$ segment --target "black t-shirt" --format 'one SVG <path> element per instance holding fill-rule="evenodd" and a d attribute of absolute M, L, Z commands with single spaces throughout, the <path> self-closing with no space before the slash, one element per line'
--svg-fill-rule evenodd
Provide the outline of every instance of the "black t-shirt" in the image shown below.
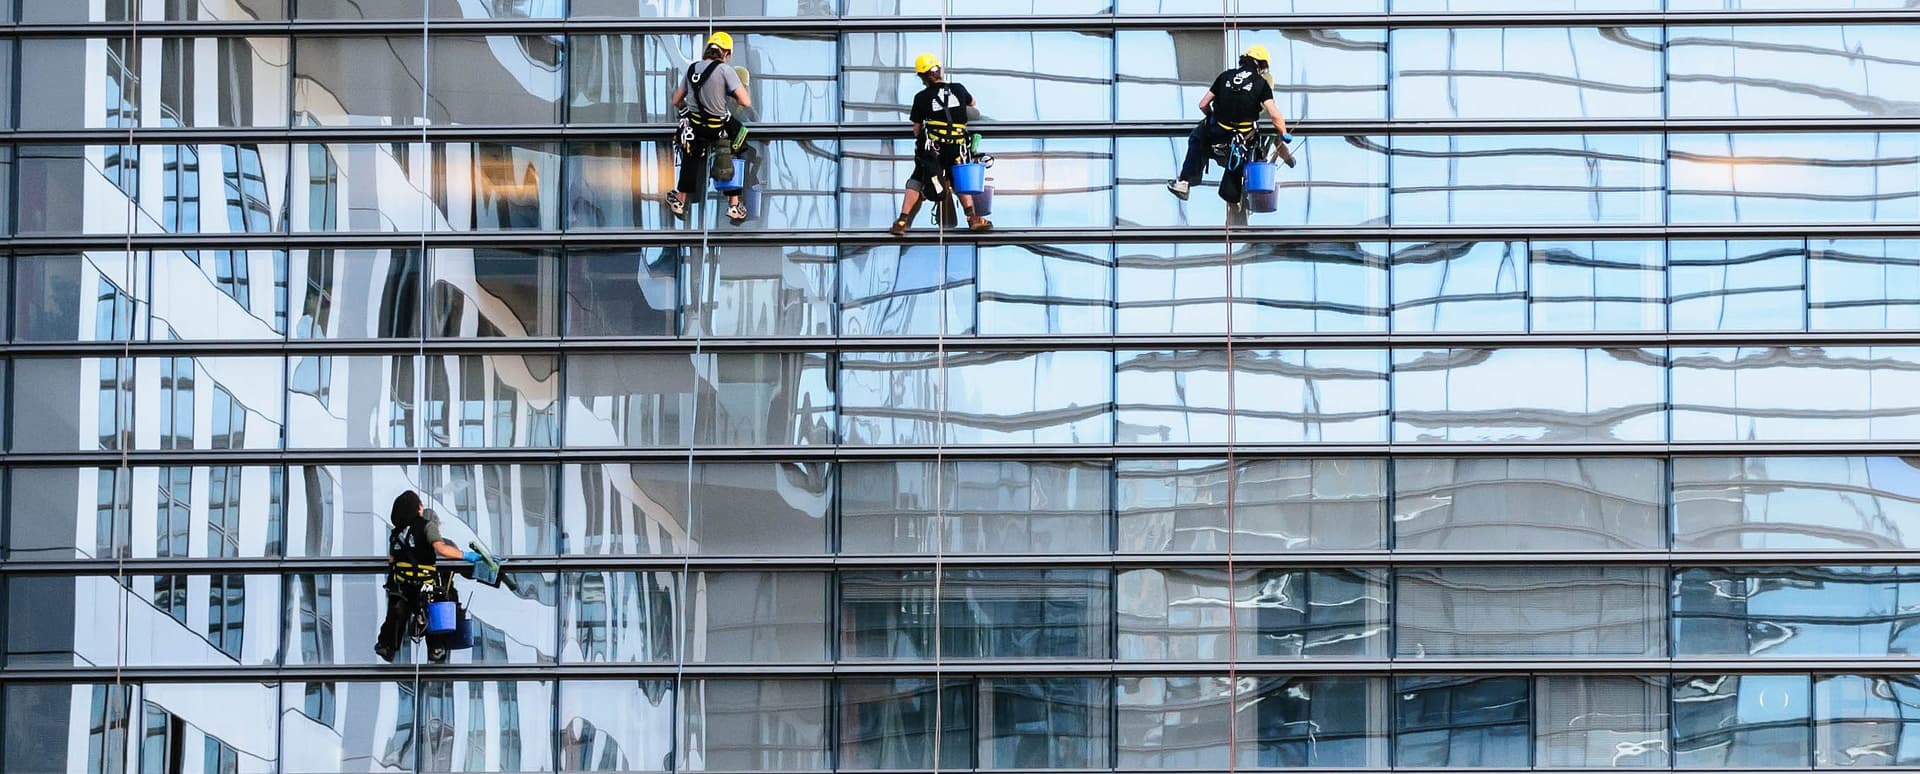
<path fill-rule="evenodd" d="M 909 119 L 916 123 L 934 119 L 960 124 L 967 122 L 967 107 L 973 104 L 973 98 L 964 86 L 956 83 L 943 82 L 928 86 L 914 96 Z"/>
<path fill-rule="evenodd" d="M 419 566 L 434 566 L 437 562 L 437 554 L 433 545 L 443 540 L 437 519 L 421 516 L 390 530 L 389 559 L 396 562 L 406 562 Z"/>
<path fill-rule="evenodd" d="M 1210 90 L 1214 97 L 1212 112 L 1216 120 L 1226 123 L 1242 123 L 1258 120 L 1265 102 L 1274 98 L 1273 89 L 1255 69 L 1237 68 L 1222 73 L 1217 77 Z"/>

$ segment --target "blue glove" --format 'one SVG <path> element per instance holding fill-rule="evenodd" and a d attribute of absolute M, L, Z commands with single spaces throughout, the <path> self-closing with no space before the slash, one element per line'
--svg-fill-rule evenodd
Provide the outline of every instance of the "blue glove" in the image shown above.
<path fill-rule="evenodd" d="M 477 552 L 469 550 L 469 551 L 464 552 L 462 558 L 467 562 L 476 564 L 481 562 L 483 557 Z"/>
<path fill-rule="evenodd" d="M 1290 133 L 1281 133 L 1280 138 L 1283 143 L 1292 143 L 1295 136 Z"/>

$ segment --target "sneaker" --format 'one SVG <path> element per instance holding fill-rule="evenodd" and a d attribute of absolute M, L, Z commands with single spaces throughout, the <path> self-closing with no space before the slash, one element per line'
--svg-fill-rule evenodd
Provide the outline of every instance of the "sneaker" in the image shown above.
<path fill-rule="evenodd" d="M 747 211 L 743 204 L 737 202 L 731 204 L 727 211 L 727 215 L 733 225 L 741 225 L 747 218 Z"/>
<path fill-rule="evenodd" d="M 1167 189 L 1180 200 L 1185 201 L 1188 199 L 1190 191 L 1190 184 L 1184 180 L 1172 180 L 1167 185 Z"/>
<path fill-rule="evenodd" d="M 677 191 L 669 191 L 666 195 L 668 205 L 672 213 L 677 217 L 686 217 L 686 204 Z"/>
<path fill-rule="evenodd" d="M 905 215 L 898 216 L 889 230 L 892 235 L 897 237 L 904 236 L 909 227 L 909 218 Z"/>
<path fill-rule="evenodd" d="M 972 215 L 967 217 L 969 228 L 973 231 L 980 232 L 989 231 L 992 227 L 992 223 L 984 217 L 976 215 Z"/>
<path fill-rule="evenodd" d="M 382 661 L 391 664 L 397 654 L 397 650 L 387 646 L 382 645 L 375 648 L 376 654 Z"/>

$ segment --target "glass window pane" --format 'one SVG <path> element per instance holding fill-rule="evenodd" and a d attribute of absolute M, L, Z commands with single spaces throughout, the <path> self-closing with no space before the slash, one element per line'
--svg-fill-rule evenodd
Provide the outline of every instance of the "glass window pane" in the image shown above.
<path fill-rule="evenodd" d="M 1693 568 L 1676 572 L 1672 599 L 1677 655 L 1789 657 L 1884 657 L 1908 655 L 1920 644 L 1920 612 L 1913 601 L 1920 593 L 1920 570 L 1910 567 L 1766 567 L 1758 568 Z"/>
<path fill-rule="evenodd" d="M 114 559 L 131 557 L 131 470 L 123 468 L 81 467 L 77 468 L 23 467 L 11 470 L 6 511 L 16 514 L 36 514 L 35 518 L 11 518 L 7 523 L 5 550 L 8 560 Z"/>
<path fill-rule="evenodd" d="M 1397 707 L 1394 738 L 1394 764 L 1405 767 L 1462 768 L 1525 768 L 1530 763 L 1529 703 L 1528 678 L 1523 676 L 1485 677 L 1396 677 L 1395 694 Z"/>
<path fill-rule="evenodd" d="M 1114 149 L 1109 139 L 1064 138 L 1028 139 L 996 135 L 982 143 L 982 150 L 993 156 L 995 162 L 987 174 L 987 185 L 995 190 L 991 219 L 998 228 L 1106 228 L 1113 224 Z M 913 170 L 911 141 L 905 140 L 847 140 L 839 167 L 841 229 L 886 228 L 900 213 L 902 187 Z M 930 226 L 933 208 L 928 207 L 913 225 L 916 230 Z"/>
<path fill-rule="evenodd" d="M 687 591 L 686 662 L 793 663 L 827 660 L 828 575 L 821 572 L 703 572 L 692 575 Z M 803 549 L 805 545 L 795 545 L 786 550 Z"/>
<path fill-rule="evenodd" d="M 1393 29 L 1390 46 L 1394 67 L 1393 113 L 1396 120 L 1474 119 L 1657 118 L 1663 116 L 1662 29 L 1654 27 L 1542 27 L 1456 28 Z M 1523 10 L 1548 10 L 1533 2 Z"/>
<path fill-rule="evenodd" d="M 1388 682 L 1380 678 L 1333 676 L 1286 677 L 1255 678 L 1250 689 L 1243 683 L 1236 701 L 1251 710 L 1238 721 L 1244 730 L 1251 717 L 1252 731 L 1240 733 L 1236 742 L 1238 765 L 1268 768 L 1385 768 L 1387 760 L 1388 731 L 1393 709 L 1387 696 Z"/>
<path fill-rule="evenodd" d="M 137 11 L 140 20 L 187 20 L 278 21 L 286 19 L 286 0 L 199 0 L 195 2 L 148 3 Z M 108 0 L 102 3 L 74 3 L 69 0 L 23 0 L 20 21 L 62 23 L 85 22 L 128 22 L 136 13 L 136 4 L 126 0 Z M 12 8 L 0 10 L 0 20 L 11 20 Z"/>
<path fill-rule="evenodd" d="M 677 334 L 678 272 L 684 247 L 652 248 L 638 247 L 627 249 L 569 251 L 566 260 L 566 334 L 570 337 L 634 337 L 671 336 Z"/>
<path fill-rule="evenodd" d="M 281 694 L 282 734 L 300 743 L 284 745 L 282 771 L 288 774 L 327 774 L 375 765 L 389 771 L 410 769 L 414 764 L 418 738 L 415 715 L 420 703 L 419 690 L 411 680 L 394 683 L 370 682 L 292 682 L 284 685 Z M 367 724 L 353 734 L 345 730 L 352 719 Z"/>
<path fill-rule="evenodd" d="M 978 333 L 985 335 L 1097 335 L 1112 332 L 1112 246 L 1103 244 L 977 246 Z"/>
<path fill-rule="evenodd" d="M 426 0 L 362 0 L 359 2 L 346 4 L 309 2 L 298 4 L 296 11 L 296 19 L 356 19 L 379 20 L 409 20 L 422 18 L 426 9 Z"/>
<path fill-rule="evenodd" d="M 17 234 L 68 234 L 125 235 L 130 231 L 134 215 L 128 200 L 140 193 L 142 147 L 133 145 L 20 146 L 18 165 L 15 228 Z M 151 162 L 158 167 L 160 160 L 156 154 Z"/>
<path fill-rule="evenodd" d="M 518 0 L 508 3 L 488 4 L 478 7 L 455 0 L 428 0 L 426 12 L 428 18 L 435 19 L 489 18 L 504 19 L 562 19 L 563 0 Z"/>
<path fill-rule="evenodd" d="M 1525 331 L 1528 270 L 1526 242 L 1469 242 L 1397 243 L 1391 247 L 1392 327 L 1397 332 L 1494 331 Z"/>
<path fill-rule="evenodd" d="M 440 248 L 431 251 L 432 280 L 427 293 L 431 312 L 429 331 L 432 335 L 449 338 L 514 337 L 548 337 L 557 335 L 555 303 L 558 292 L 559 257 L 551 251 L 486 248 Z"/>
<path fill-rule="evenodd" d="M 1121 570 L 1115 580 L 1115 595 L 1117 607 L 1116 657 L 1123 660 L 1184 661 L 1226 660 L 1232 657 L 1236 611 L 1228 605 L 1229 577 L 1224 571 L 1213 569 L 1142 569 Z"/>
<path fill-rule="evenodd" d="M 684 273 L 680 295 L 683 335 L 693 337 L 745 337 L 828 336 L 834 333 L 837 248 L 829 245 L 793 245 L 785 246 L 725 245 L 699 253 L 689 247 L 683 257 Z"/>
<path fill-rule="evenodd" d="M 1190 143 L 1186 134 L 1170 137 L 1118 137 L 1114 142 L 1118 169 L 1125 173 L 1117 177 L 1117 223 L 1122 226 L 1233 225 L 1278 226 L 1361 226 L 1385 223 L 1388 204 L 1388 153 L 1386 137 L 1320 135 L 1301 137 L 1291 147 L 1299 166 L 1281 169 L 1273 213 L 1252 213 L 1236 207 L 1231 213 L 1218 194 L 1218 173 L 1207 173 L 1185 203 L 1172 197 L 1164 185 L 1179 174 Z"/>
<path fill-rule="evenodd" d="M 84 604 L 104 603 L 123 612 L 120 630 L 125 635 L 122 663 L 127 666 L 158 667 L 209 667 L 270 666 L 278 663 L 281 604 L 281 578 L 276 575 L 137 575 L 124 577 L 121 598 L 87 600 Z M 67 602 L 74 602 L 75 586 L 85 587 L 84 581 L 64 580 Z"/>
<path fill-rule="evenodd" d="M 10 732 L 5 761 L 6 770 L 37 774 L 83 771 L 120 774 L 126 772 L 158 769 L 163 761 L 179 761 L 188 753 L 208 761 L 209 770 L 239 774 L 263 774 L 279 770 L 279 685 L 254 683 L 219 684 L 161 683 L 145 686 L 131 683 L 71 684 L 10 684 L 5 691 L 7 728 Z"/>
<path fill-rule="evenodd" d="M 15 341 L 123 341 L 147 335 L 142 312 L 145 300 L 138 277 L 147 254 L 138 252 L 98 251 L 77 254 L 16 256 L 13 284 L 13 328 Z"/>
<path fill-rule="evenodd" d="M 1920 40 L 1920 27 L 1905 25 L 1843 25 L 1795 26 L 1746 25 L 1673 28 L 1667 55 L 1673 92 L 1672 117 L 1920 116 L 1919 61 L 1913 53 Z M 1802 0 L 1768 6 L 1895 7 L 1889 3 L 1847 1 L 1838 3 Z M 1706 5 L 1702 0 L 1676 0 L 1675 4 Z"/>
<path fill-rule="evenodd" d="M 1531 330 L 1540 331 L 1658 331 L 1666 328 L 1666 244 L 1658 241 L 1533 241 L 1530 245 Z"/>
<path fill-rule="evenodd" d="M 349 574 L 302 573 L 285 576 L 284 610 L 278 614 L 284 621 L 283 664 L 292 667 L 322 667 L 336 665 L 369 665 L 386 663 L 374 653 L 377 629 L 384 621 L 388 608 L 384 574 Z M 310 719 L 328 721 L 320 712 L 334 712 L 334 690 L 315 687 L 307 694 L 305 707 Z M 423 643 L 409 640 L 395 661 L 417 665 L 426 661 Z M 322 768 L 329 773 L 336 769 Z"/>
<path fill-rule="evenodd" d="M 427 106 L 427 122 L 437 124 L 481 124 L 546 125 L 559 123 L 564 74 L 561 70 L 565 39 L 559 36 L 461 35 L 432 35 L 427 51 L 431 98 Z M 558 2 L 546 0 L 557 8 Z"/>
<path fill-rule="evenodd" d="M 1236 656 L 1243 659 L 1381 658 L 1386 655 L 1388 593 L 1384 572 L 1371 570 L 1292 570 L 1266 569 L 1235 576 L 1235 614 L 1238 618 Z"/>
<path fill-rule="evenodd" d="M 120 450 L 133 447 L 133 405 L 136 362 L 130 358 L 22 358 L 13 361 L 11 390 L 18 397 L 10 412 L 12 451 Z"/>
<path fill-rule="evenodd" d="M 1676 676 L 1672 680 L 1674 766 L 1690 768 L 1767 768 L 1779 766 L 1805 766 L 1811 764 L 1811 683 L 1807 675 L 1721 675 Z"/>
<path fill-rule="evenodd" d="M 940 610 L 943 647 L 940 656 L 952 659 L 1094 659 L 1111 657 L 1108 636 L 1111 574 L 1105 570 L 1043 569 L 970 569 L 945 571 Z"/>
<path fill-rule="evenodd" d="M 391 527 L 387 519 L 393 498 L 408 489 L 418 492 L 427 508 L 437 514 L 444 537 L 459 547 L 475 540 L 504 555 L 544 555 L 554 553 L 555 530 L 553 515 L 554 468 L 535 464 L 461 464 L 424 466 L 294 466 L 288 472 L 289 515 L 286 528 L 289 557 L 384 556 Z"/>
<path fill-rule="evenodd" d="M 560 145 L 556 143 L 505 144 L 485 143 L 431 143 L 434 197 L 428 215 L 433 230 L 446 231 L 535 229 L 552 231 L 559 229 L 560 165 Z"/>
<path fill-rule="evenodd" d="M 565 601 L 560 609 L 562 636 L 559 660 L 564 663 L 674 663 L 679 632 L 676 626 L 681 594 L 677 573 L 668 572 L 589 571 L 563 574 Z M 561 701 L 567 701 L 563 684 Z"/>
<path fill-rule="evenodd" d="M 1396 656 L 1414 658 L 1520 656 L 1567 657 L 1615 656 L 1650 657 L 1665 654 L 1665 571 L 1646 567 L 1536 567 L 1521 568 L 1479 567 L 1406 568 L 1395 573 Z"/>
<path fill-rule="evenodd" d="M 1818 134 L 1671 134 L 1668 141 L 1670 223 L 1832 223 L 1912 221 L 1920 217 L 1920 134 L 1853 132 Z"/>
<path fill-rule="evenodd" d="M 572 17 L 618 16 L 623 18 L 678 17 L 698 18 L 710 15 L 729 17 L 741 16 L 750 17 L 768 16 L 783 17 L 834 16 L 840 0 L 692 0 L 686 3 L 664 5 L 646 0 L 569 0 L 569 12 Z"/>
<path fill-rule="evenodd" d="M 1308 459 L 1278 459 L 1239 462 L 1232 478 L 1236 509 L 1232 532 L 1235 552 L 1274 553 L 1292 550 L 1370 549 L 1384 547 L 1385 471 L 1382 460 Z M 1144 460 L 1119 463 L 1119 547 L 1122 552 L 1225 552 L 1227 545 L 1227 470 L 1221 460 Z"/>
<path fill-rule="evenodd" d="M 746 146 L 753 155 L 747 161 L 741 201 L 748 210 L 748 219 L 737 226 L 725 218 L 725 205 L 719 192 L 713 192 L 707 200 L 714 206 L 699 206 L 704 199 L 699 194 L 692 197 L 691 221 L 681 221 L 691 234 L 702 229 L 710 232 L 735 230 L 750 231 L 827 230 L 839 227 L 837 197 L 842 176 L 840 143 L 834 140 L 815 139 L 807 140 L 771 140 Z M 889 214 L 882 225 L 891 224 L 894 215 Z"/>
<path fill-rule="evenodd" d="M 1666 374 L 1664 353 L 1658 350 L 1626 349 L 1486 349 L 1420 350 L 1404 349 L 1394 351 L 1395 440 L 1403 441 L 1532 441 L 1546 442 L 1661 441 L 1666 433 Z M 1676 384 L 1674 403 L 1683 403 Z"/>
<path fill-rule="evenodd" d="M 428 120 L 423 89 L 426 79 L 425 38 L 420 35 L 384 37 L 353 37 L 307 36 L 296 39 L 294 46 L 293 107 L 295 124 L 305 126 L 354 125 L 412 125 Z M 331 3 L 308 3 L 300 10 L 303 17 L 310 17 L 315 10 L 337 5 L 349 9 L 360 6 Z"/>
<path fill-rule="evenodd" d="M 575 123 L 637 123 L 667 120 L 675 114 L 670 104 L 672 91 L 688 65 L 687 58 L 699 42 L 694 36 L 612 34 L 608 35 L 574 35 L 567 37 L 569 85 L 568 121 Z M 574 17 L 588 15 L 581 6 L 596 0 L 575 0 Z"/>
<path fill-rule="evenodd" d="M 941 416 L 946 442 L 961 444 L 1003 443 L 1018 444 L 1101 444 L 1111 442 L 1113 397 L 1111 376 L 1113 365 L 1112 354 L 1095 351 L 1025 352 L 947 352 L 944 394 L 947 401 Z"/>
<path fill-rule="evenodd" d="M 671 771 L 673 760 L 675 681 L 670 679 L 626 681 L 566 680 L 558 685 L 560 727 L 558 738 L 561 771 L 609 770 L 639 772 Z"/>
<path fill-rule="evenodd" d="M 1105 553 L 1109 474 L 1105 465 L 1090 463 L 960 461 L 939 464 L 923 462 L 872 463 L 850 462 L 841 467 L 841 551 L 849 553 L 937 553 L 1044 554 Z"/>
<path fill-rule="evenodd" d="M 412 356 L 379 356 L 302 355 L 292 358 L 288 397 L 287 449 L 337 448 L 410 448 L 420 443 L 420 361 Z"/>
<path fill-rule="evenodd" d="M 1392 10 L 1397 13 L 1441 12 L 1451 11 L 1492 12 L 1610 11 L 1658 10 L 1662 0 L 1392 0 Z M 1683 2 L 1695 2 L 1699 0 L 1671 0 L 1676 4 Z"/>
<path fill-rule="evenodd" d="M 1845 239 L 1841 240 L 1814 240 L 1810 246 L 1808 286 L 1810 298 L 1810 323 L 1812 330 L 1872 330 L 1920 327 L 1920 281 L 1920 241 L 1910 240 Z"/>
<path fill-rule="evenodd" d="M 1262 350 L 1237 350 L 1233 373 L 1235 438 L 1279 443 L 1346 442 L 1382 441 L 1387 438 L 1388 353 L 1380 350 L 1313 349 Z"/>
<path fill-rule="evenodd" d="M 123 608 L 130 603 L 143 605 L 149 599 L 133 598 L 131 591 L 120 583 L 124 578 L 111 575 L 52 576 L 24 575 L 9 579 L 6 590 L 6 665 L 10 668 L 93 668 L 120 665 L 123 648 Z M 182 628 L 169 617 L 169 625 Z M 12 721 L 6 727 L 16 728 Z"/>
<path fill-rule="evenodd" d="M 1115 282 L 1116 332 L 1123 334 L 1222 333 L 1228 329 L 1227 308 L 1229 273 L 1226 246 L 1218 241 L 1185 243 L 1123 243 L 1115 246 L 1118 254 Z"/>
<path fill-rule="evenodd" d="M 837 680 L 840 710 L 838 764 L 842 770 L 931 768 L 938 748 L 941 768 L 971 768 L 971 682 L 959 680 L 938 681 L 924 678 L 874 679 L 853 677 Z M 933 737 L 937 716 L 943 733 L 937 743 Z M 935 706 L 936 692 L 941 706 Z"/>
<path fill-rule="evenodd" d="M 974 333 L 975 269 L 976 250 L 972 245 L 933 245 L 852 247 L 840 260 L 839 332 L 848 337 L 901 335 L 968 335 Z"/>
<path fill-rule="evenodd" d="M 829 769 L 826 744 L 828 710 L 826 680 L 703 680 L 687 680 L 680 695 L 682 740 L 677 771 L 813 771 Z"/>
<path fill-rule="evenodd" d="M 1748 441 L 1799 440 L 1891 440 L 1920 438 L 1920 394 L 1913 386 L 1920 351 L 1910 347 L 1751 347 L 1747 348 L 1674 348 L 1672 369 L 1673 441 L 1735 440 Z"/>
<path fill-rule="evenodd" d="M 563 494 L 564 554 L 804 554 L 824 552 L 827 540 L 827 514 L 831 509 L 830 466 L 816 463 L 698 463 L 690 472 L 686 462 L 566 466 Z"/>
<path fill-rule="evenodd" d="M 429 208 L 436 203 L 422 192 L 444 190 L 446 172 L 431 176 L 428 143 L 382 143 L 378 144 L 310 144 L 293 146 L 289 177 L 294 180 L 289 197 L 290 227 L 293 232 L 418 232 L 433 229 Z"/>
<path fill-rule="evenodd" d="M 1662 222 L 1663 171 L 1660 135 L 1618 134 L 1602 135 L 1462 136 L 1396 136 L 1393 141 L 1393 217 L 1395 224 L 1560 223 L 1618 224 Z M 1680 222 L 1680 194 L 1675 193 L 1675 220 Z M 1680 187 L 1682 178 L 1676 168 L 1674 186 Z"/>
<path fill-rule="evenodd" d="M 964 86 L 974 95 L 981 118 L 1002 121 L 1108 121 L 1112 116 L 1113 40 L 1109 35 L 1072 31 L 982 31 L 950 33 L 945 44 L 935 33 L 846 33 L 844 37 L 845 120 L 853 122 L 906 122 L 912 97 L 924 88 L 911 66 L 919 53 L 930 51 L 942 56 L 949 82 Z M 1010 51 L 1024 52 L 1019 58 L 1005 56 Z"/>
<path fill-rule="evenodd" d="M 1116 373 L 1114 379 L 1116 441 L 1123 443 L 1227 443 L 1233 414 L 1228 400 L 1232 390 L 1228 380 L 1237 374 L 1229 370 L 1225 350 L 1174 350 L 1124 351 L 1116 352 Z"/>
<path fill-rule="evenodd" d="M 558 357 L 554 355 L 432 355 L 422 360 L 426 373 L 424 401 L 425 445 L 429 447 L 466 448 L 535 448 L 558 446 L 559 421 L 556 413 L 559 389 Z"/>
<path fill-rule="evenodd" d="M 1817 677 L 1814 684 L 1815 714 L 1815 766 L 1823 768 L 1849 768 L 1910 766 L 1920 762 L 1920 754 L 1904 741 L 1920 729 L 1915 727 L 1920 711 L 1920 687 L 1912 676 L 1833 675 Z"/>
<path fill-rule="evenodd" d="M 288 278 L 301 278 L 288 293 L 299 300 L 301 307 L 293 316 L 292 339 L 412 339 L 421 336 L 422 314 L 422 257 L 419 249 L 352 249 L 320 248 L 291 251 Z M 299 363 L 313 361 L 312 357 L 296 357 L 295 384 L 303 384 Z M 310 373 L 304 384 L 313 384 Z"/>
<path fill-rule="evenodd" d="M 678 445 L 761 446 L 831 443 L 835 409 L 833 392 L 828 385 L 827 358 L 819 353 L 722 353 L 695 355 L 581 355 L 568 359 L 566 438 L 569 447 Z"/>
<path fill-rule="evenodd" d="M 272 340 L 285 336 L 291 314 L 287 250 L 227 250 L 201 251 L 157 250 L 151 252 L 152 320 L 155 337 L 195 340 L 231 339 Z"/>
<path fill-rule="evenodd" d="M 553 771 L 553 762 L 554 694 L 552 681 L 425 680 L 420 683 L 420 719 L 426 731 L 419 754 L 420 772 L 478 771 L 509 773 Z"/>
<path fill-rule="evenodd" d="M 1116 694 L 1117 767 L 1151 770 L 1170 769 L 1225 769 L 1228 765 L 1230 739 L 1234 736 L 1228 725 L 1234 722 L 1234 683 L 1220 676 L 1178 676 L 1174 677 L 1125 677 L 1117 679 Z"/>
<path fill-rule="evenodd" d="M 1112 687 L 1105 678 L 1042 677 L 1038 678 L 1004 677 L 978 680 L 975 727 L 978 740 L 977 769 L 1107 769 L 1111 736 L 1109 715 Z"/>
<path fill-rule="evenodd" d="M 1345 333 L 1384 332 L 1387 328 L 1388 249 L 1384 243 L 1321 242 L 1300 244 L 1266 243 L 1237 245 L 1232 268 L 1233 330 L 1237 333 Z"/>
<path fill-rule="evenodd" d="M 675 179 L 673 150 L 665 143 L 642 141 L 610 141 L 606 142 L 571 142 L 566 145 L 566 187 L 565 200 L 566 228 L 576 230 L 599 229 L 666 228 L 672 223 L 672 217 L 666 208 L 665 193 L 673 188 Z"/>
<path fill-rule="evenodd" d="M 837 617 L 839 643 L 838 658 L 843 661 L 874 660 L 914 661 L 934 659 L 936 650 L 935 638 L 941 610 L 936 600 L 934 570 L 900 571 L 845 571 L 838 573 L 836 600 L 839 607 Z"/>
<path fill-rule="evenodd" d="M 1660 460 L 1615 458 L 1492 458 L 1488 459 L 1395 459 L 1394 488 L 1395 548 L 1421 550 L 1512 551 L 1647 550 L 1665 548 L 1664 470 Z"/>
<path fill-rule="evenodd" d="M 1904 457 L 1768 457 L 1736 458 L 1676 458 L 1672 464 L 1676 548 L 1695 550 L 1803 550 L 1848 549 L 1891 550 L 1920 547 L 1920 532 L 1909 527 L 1920 515 L 1920 462 Z"/>
<path fill-rule="evenodd" d="M 1667 743 L 1669 728 L 1667 680 L 1656 677 L 1617 677 L 1545 676 L 1536 678 L 1537 714 L 1537 766 L 1563 768 L 1665 768 L 1670 764 Z"/>
<path fill-rule="evenodd" d="M 1799 240 L 1698 241 L 1686 240 L 1670 242 L 1671 329 L 1676 330 L 1800 330 L 1806 328 L 1806 242 Z"/>
<path fill-rule="evenodd" d="M 132 127 L 138 123 L 143 102 L 139 76 L 140 50 L 127 38 L 28 38 L 19 39 L 18 129 L 61 130 Z M 25 10 L 28 20 L 36 21 L 36 3 L 28 2 Z M 58 0 L 62 6 L 71 5 L 84 14 L 84 5 Z"/>
<path fill-rule="evenodd" d="M 289 40 L 285 38 L 143 38 L 140 42 L 141 61 L 137 66 L 142 104 L 151 107 L 140 116 L 143 127 L 282 127 L 287 125 Z"/>

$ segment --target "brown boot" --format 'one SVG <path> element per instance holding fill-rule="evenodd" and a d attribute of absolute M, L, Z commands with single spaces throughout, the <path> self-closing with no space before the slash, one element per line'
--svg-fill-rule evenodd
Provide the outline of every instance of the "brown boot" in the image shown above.
<path fill-rule="evenodd" d="M 900 237 L 905 235 L 909 227 L 909 218 L 910 216 L 903 214 L 894 221 L 889 231 L 893 236 Z"/>
<path fill-rule="evenodd" d="M 984 217 L 976 215 L 968 215 L 968 222 L 969 228 L 973 231 L 980 232 L 989 231 L 992 227 L 992 223 Z"/>

